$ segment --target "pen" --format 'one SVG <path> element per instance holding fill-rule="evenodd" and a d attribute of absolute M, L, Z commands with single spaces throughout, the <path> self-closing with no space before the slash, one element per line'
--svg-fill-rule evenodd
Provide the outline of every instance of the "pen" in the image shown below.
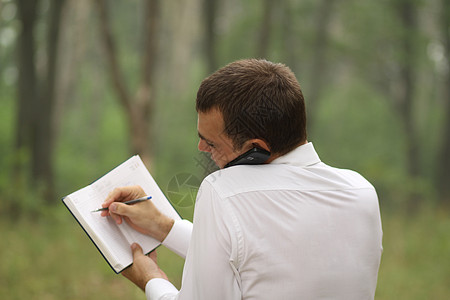
<path fill-rule="evenodd" d="M 120 202 L 129 205 L 137 203 L 144 201 L 149 200 L 153 197 L 150 196 L 147 196 L 140 198 L 123 202 Z M 97 212 L 104 211 L 108 210 L 108 207 L 104 207 L 106 208 L 100 208 L 93 211 L 90 212 Z"/>

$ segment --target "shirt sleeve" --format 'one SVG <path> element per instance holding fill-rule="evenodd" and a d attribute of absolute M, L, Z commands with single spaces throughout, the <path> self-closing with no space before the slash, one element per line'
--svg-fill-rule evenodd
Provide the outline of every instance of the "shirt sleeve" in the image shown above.
<path fill-rule="evenodd" d="M 200 188 L 197 198 L 194 215 L 194 226 L 183 273 L 182 287 L 177 299 L 182 300 L 206 299 L 227 300 L 241 299 L 241 295 L 239 274 L 235 265 L 237 263 L 237 237 L 235 223 L 226 201 L 219 196 L 209 182 L 204 181 Z"/>
<path fill-rule="evenodd" d="M 186 255 L 191 237 L 193 224 L 187 220 L 176 220 L 169 233 L 162 243 L 165 246 L 185 259 Z M 173 284 L 166 280 L 161 278 L 155 278 L 147 282 L 145 289 L 146 298 L 149 300 L 156 300 L 176 299 L 178 292 L 177 288 Z"/>
<path fill-rule="evenodd" d="M 145 287 L 146 300 L 162 300 L 175 299 L 178 293 L 178 291 L 174 285 L 168 281 L 162 278 L 155 278 L 148 281 Z"/>
<path fill-rule="evenodd" d="M 187 220 L 176 220 L 172 228 L 167 236 L 162 243 L 165 246 L 180 256 L 184 258 L 186 257 L 186 255 L 191 237 L 192 232 L 193 224 Z"/>
<path fill-rule="evenodd" d="M 181 291 L 178 291 L 168 280 L 157 278 L 153 279 L 148 282 L 145 289 L 147 300 L 166 300 L 170 299 L 187 300 L 207 299 L 224 300 L 241 300 L 240 280 L 237 268 L 237 245 L 238 235 L 236 231 L 236 225 L 225 202 L 216 193 L 209 183 L 204 182 L 200 188 L 197 198 L 194 215 L 194 227 L 192 227 L 192 235 L 188 248 L 183 274 Z M 175 240 L 179 230 L 177 221 L 163 244 L 167 242 L 172 247 L 172 240 Z"/>

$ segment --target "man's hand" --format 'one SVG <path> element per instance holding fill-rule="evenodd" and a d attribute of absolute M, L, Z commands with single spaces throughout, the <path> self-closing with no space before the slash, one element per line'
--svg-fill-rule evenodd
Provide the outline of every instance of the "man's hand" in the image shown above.
<path fill-rule="evenodd" d="M 121 224 L 125 220 L 131 227 L 140 232 L 148 235 L 162 242 L 170 231 L 174 223 L 174 220 L 162 214 L 155 206 L 151 200 L 141 202 L 136 204 L 130 205 L 124 204 L 120 202 L 136 199 L 147 195 L 140 186 L 127 186 L 114 189 L 105 200 L 101 207 L 107 207 L 110 209 L 101 213 L 102 216 L 110 216 L 115 220 L 117 224 Z"/>
<path fill-rule="evenodd" d="M 167 277 L 157 264 L 156 255 L 156 251 L 152 251 L 148 256 L 144 255 L 142 249 L 138 244 L 135 243 L 131 245 L 131 249 L 133 254 L 133 264 L 121 272 L 122 275 L 131 281 L 144 291 L 145 291 L 145 287 L 148 281 L 154 278 L 163 278 L 167 280 Z"/>

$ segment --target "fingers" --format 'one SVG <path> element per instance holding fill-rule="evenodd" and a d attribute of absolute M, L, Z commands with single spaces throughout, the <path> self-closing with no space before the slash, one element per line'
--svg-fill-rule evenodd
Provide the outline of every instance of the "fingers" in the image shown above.
<path fill-rule="evenodd" d="M 148 257 L 150 257 L 158 267 L 158 271 L 159 271 L 161 277 L 167 280 L 169 280 L 167 276 L 164 271 L 161 270 L 158 265 L 157 260 L 157 253 L 156 249 L 152 251 L 148 254 Z"/>
<path fill-rule="evenodd" d="M 109 207 L 109 213 L 114 220 L 115 220 L 117 224 L 121 224 L 122 222 L 122 216 L 131 217 L 135 215 L 135 211 L 136 207 L 117 202 L 113 202 Z"/>
<path fill-rule="evenodd" d="M 159 268 L 157 264 L 151 259 L 143 254 L 143 251 L 139 244 L 134 243 L 131 245 L 131 249 L 133 257 L 133 264 L 126 269 L 122 271 L 122 275 L 123 275 L 143 290 L 145 290 L 145 286 L 148 281 L 154 278 L 167 278 L 163 272 Z"/>
<path fill-rule="evenodd" d="M 136 261 L 136 259 L 140 256 L 144 256 L 143 251 L 140 245 L 136 243 L 133 243 L 131 246 L 131 248 L 133 256 L 133 260 Z"/>
<path fill-rule="evenodd" d="M 102 204 L 103 209 L 104 208 L 109 208 L 110 205 L 114 202 L 122 202 L 138 198 L 144 196 L 145 196 L 145 192 L 143 190 L 140 186 L 136 185 L 137 186 L 130 186 L 120 187 L 116 188 L 111 192 L 109 194 Z M 110 211 L 103 211 L 100 215 L 104 217 L 110 215 Z"/>
<path fill-rule="evenodd" d="M 122 224 L 123 221 L 121 216 L 117 214 L 115 214 L 111 212 L 109 214 L 116 223 L 117 224 L 119 225 Z"/>
<path fill-rule="evenodd" d="M 103 207 L 107 207 L 113 202 L 121 202 L 138 198 L 144 196 L 145 196 L 145 194 L 143 190 L 140 186 L 136 185 L 137 186 L 128 186 L 115 188 L 107 197 L 102 205 Z"/>
<path fill-rule="evenodd" d="M 144 256 L 144 254 L 141 246 L 137 243 L 133 243 L 131 246 L 132 253 L 134 260 L 138 257 L 140 256 Z M 147 256 L 151 258 L 156 264 L 157 262 L 157 254 L 156 250 L 152 250 Z"/>
<path fill-rule="evenodd" d="M 152 251 L 147 255 L 156 263 L 157 263 L 157 254 L 156 250 Z"/>

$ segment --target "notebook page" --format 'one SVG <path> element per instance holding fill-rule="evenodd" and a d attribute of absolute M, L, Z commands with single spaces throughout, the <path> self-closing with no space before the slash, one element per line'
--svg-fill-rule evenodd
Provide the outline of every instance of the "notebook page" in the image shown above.
<path fill-rule="evenodd" d="M 167 199 L 139 157 L 135 156 L 134 160 L 136 161 L 132 182 L 136 185 L 140 185 L 144 190 L 146 194 L 152 196 L 151 200 L 160 211 L 162 213 L 176 220 L 181 219 L 178 214 Z M 131 243 L 136 242 L 140 244 L 143 248 L 145 253 L 159 245 L 159 241 L 156 240 L 140 233 L 128 226 L 120 228 L 131 245 Z"/>
<path fill-rule="evenodd" d="M 112 266 L 116 271 L 121 270 L 132 262 L 132 257 L 123 235 L 115 223 L 111 218 L 107 218 L 101 217 L 99 213 L 92 213 L 92 210 L 94 210 L 101 206 L 103 199 L 98 197 L 93 189 L 89 186 L 67 196 L 64 200 L 71 207 L 73 212 L 77 214 L 77 218 L 91 237 Z M 127 258 L 128 263 L 121 258 Z"/>
<path fill-rule="evenodd" d="M 96 191 L 98 197 L 104 200 L 107 196 L 114 188 L 122 186 L 140 185 L 146 194 L 153 197 L 151 199 L 161 212 L 175 219 L 180 219 L 179 216 L 170 204 L 146 168 L 139 156 L 134 156 L 92 184 L 92 188 Z M 125 221 L 118 227 L 123 234 L 128 242 L 126 246 L 130 255 L 131 255 L 130 245 L 134 242 L 140 244 L 145 254 L 149 252 L 158 246 L 160 242 L 131 228 Z"/>

